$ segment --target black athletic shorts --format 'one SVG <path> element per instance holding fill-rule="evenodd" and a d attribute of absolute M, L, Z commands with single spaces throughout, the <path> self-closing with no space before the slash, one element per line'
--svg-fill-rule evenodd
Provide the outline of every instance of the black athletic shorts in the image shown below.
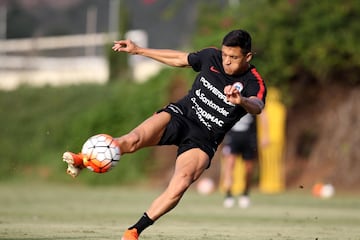
<path fill-rule="evenodd" d="M 257 142 L 256 133 L 242 132 L 238 131 L 231 131 L 226 134 L 226 135 L 224 139 L 223 154 L 229 154 L 229 153 L 233 154 L 240 155 L 242 156 L 243 160 L 247 161 L 249 160 L 253 160 L 257 158 Z"/>
<path fill-rule="evenodd" d="M 167 126 L 163 135 L 158 145 L 174 145 L 178 146 L 177 156 L 186 151 L 195 148 L 199 148 L 203 151 L 209 156 L 209 160 L 211 161 L 218 146 L 215 141 L 211 138 L 210 134 L 206 132 L 202 129 L 197 124 L 183 116 L 182 112 L 175 104 L 170 104 L 164 108 L 158 111 L 158 113 L 165 111 L 171 114 L 171 119 Z"/>

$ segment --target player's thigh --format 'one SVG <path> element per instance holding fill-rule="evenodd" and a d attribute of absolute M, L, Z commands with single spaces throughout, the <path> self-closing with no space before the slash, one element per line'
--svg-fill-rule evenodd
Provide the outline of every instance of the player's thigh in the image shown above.
<path fill-rule="evenodd" d="M 203 172 L 208 166 L 210 161 L 209 157 L 205 152 L 198 148 L 193 148 L 179 155 L 176 161 L 175 170 L 174 175 L 178 174 L 180 178 L 181 177 L 185 177 L 185 181 L 190 181 L 190 183 L 198 179 Z"/>
<path fill-rule="evenodd" d="M 130 132 L 138 137 L 138 143 L 141 147 L 148 146 L 152 146 L 158 144 L 165 130 L 167 125 L 171 119 L 171 115 L 169 113 L 165 112 L 161 112 L 153 115 L 147 119 L 138 126 L 133 130 Z"/>

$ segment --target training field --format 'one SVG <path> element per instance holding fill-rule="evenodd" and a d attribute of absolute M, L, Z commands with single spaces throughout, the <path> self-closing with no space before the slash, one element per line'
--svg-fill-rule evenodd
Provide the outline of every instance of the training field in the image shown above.
<path fill-rule="evenodd" d="M 199 195 L 192 189 L 188 192 L 175 210 L 162 218 L 152 226 L 143 232 L 141 239 L 146 240 L 244 240 L 317 240 L 360 240 L 360 195 L 337 195 L 333 198 L 325 200 L 313 198 L 306 188 L 279 195 L 264 195 L 254 191 L 252 198 L 252 206 L 245 210 L 237 208 L 227 209 L 222 208 L 222 196 L 219 192 L 208 196 Z M 62 185 L 39 183 L 8 184 L 0 183 L 0 239 L 65 240 L 120 239 L 124 229 L 135 222 L 160 190 L 140 189 L 132 189 L 128 187 L 98 187 L 80 186 L 74 179 L 74 184 Z"/>

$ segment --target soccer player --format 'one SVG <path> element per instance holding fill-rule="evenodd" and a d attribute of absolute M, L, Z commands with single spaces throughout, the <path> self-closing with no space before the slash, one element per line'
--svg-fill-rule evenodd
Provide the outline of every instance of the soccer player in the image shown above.
<path fill-rule="evenodd" d="M 224 159 L 224 172 L 223 183 L 225 191 L 225 198 L 223 204 L 224 208 L 229 208 L 233 207 L 235 203 L 235 199 L 232 192 L 233 178 L 235 163 L 238 156 L 242 156 L 242 160 L 244 161 L 245 174 L 244 181 L 244 189 L 238 200 L 239 207 L 244 208 L 249 207 L 250 203 L 249 195 L 254 166 L 257 156 L 257 135 L 256 116 L 248 113 L 237 122 L 225 136 L 222 152 Z"/>
<path fill-rule="evenodd" d="M 177 67 L 190 67 L 198 73 L 188 94 L 178 101 L 170 104 L 157 112 L 127 134 L 117 138 L 122 154 L 131 153 L 145 147 L 159 145 L 177 145 L 178 149 L 174 173 L 166 189 L 153 202 L 136 223 L 127 229 L 121 240 L 137 240 L 142 231 L 176 206 L 190 185 L 197 180 L 204 171 L 210 166 L 211 160 L 218 146 L 222 141 L 226 132 L 243 116 L 248 113 L 255 114 L 260 114 L 265 105 L 266 88 L 263 80 L 254 66 L 249 63 L 252 58 L 251 45 L 251 36 L 245 30 L 232 30 L 223 39 L 221 49 L 208 48 L 192 53 L 167 49 L 154 49 L 141 47 L 129 40 L 115 41 L 112 48 L 114 51 L 140 55 L 151 58 L 167 65 Z M 68 162 L 71 175 L 76 176 L 82 167 L 82 156 L 67 152 L 64 155 L 64 161 Z M 70 169 L 76 169 L 73 173 Z"/>

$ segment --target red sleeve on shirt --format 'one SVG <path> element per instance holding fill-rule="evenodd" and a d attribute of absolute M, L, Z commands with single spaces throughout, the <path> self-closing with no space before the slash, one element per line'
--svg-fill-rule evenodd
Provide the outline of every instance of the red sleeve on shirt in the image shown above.
<path fill-rule="evenodd" d="M 257 72 L 256 68 L 252 68 L 254 69 L 251 69 L 251 71 L 256 78 L 258 82 L 259 86 L 259 90 L 257 94 L 257 97 L 260 99 L 264 100 L 264 95 L 266 90 L 265 89 L 265 85 L 263 80 L 259 73 Z"/>

